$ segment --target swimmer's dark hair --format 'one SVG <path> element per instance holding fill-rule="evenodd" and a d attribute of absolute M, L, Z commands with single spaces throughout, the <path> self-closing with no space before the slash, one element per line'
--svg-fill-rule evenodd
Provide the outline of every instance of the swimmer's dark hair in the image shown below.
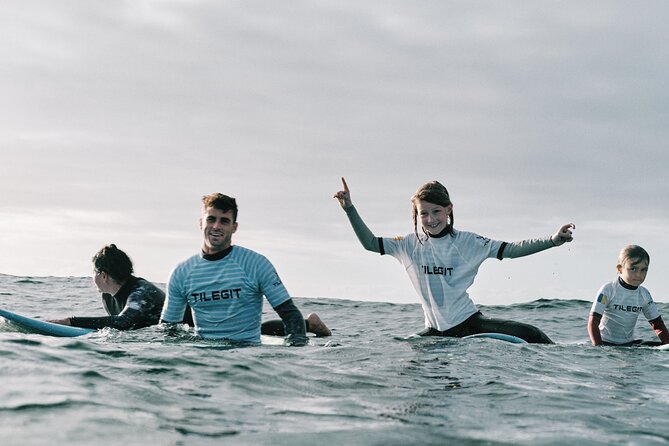
<path fill-rule="evenodd" d="M 105 272 L 116 282 L 121 283 L 125 282 L 133 273 L 133 266 L 132 262 L 126 253 L 119 249 L 113 243 L 104 247 L 94 255 L 92 259 L 96 273 Z"/>
<path fill-rule="evenodd" d="M 203 196 L 202 200 L 204 209 L 211 207 L 220 210 L 224 212 L 233 211 L 233 223 L 237 221 L 238 209 L 235 198 L 219 193 L 213 193 L 208 195 Z"/>

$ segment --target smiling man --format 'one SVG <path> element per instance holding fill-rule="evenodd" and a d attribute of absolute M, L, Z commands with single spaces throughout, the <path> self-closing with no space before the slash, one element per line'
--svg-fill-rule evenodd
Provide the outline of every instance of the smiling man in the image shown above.
<path fill-rule="evenodd" d="M 166 302 L 161 317 L 162 321 L 168 323 L 180 323 L 186 308 L 190 304 L 196 334 L 204 338 L 254 342 L 260 342 L 262 308 L 264 295 L 280 317 L 285 329 L 286 345 L 305 345 L 307 341 L 305 321 L 295 305 L 272 264 L 263 256 L 251 250 L 232 244 L 232 236 L 238 229 L 237 216 L 238 210 L 235 198 L 218 193 L 214 193 L 203 197 L 203 207 L 200 225 L 203 237 L 203 251 L 176 266 L 169 279 Z"/>

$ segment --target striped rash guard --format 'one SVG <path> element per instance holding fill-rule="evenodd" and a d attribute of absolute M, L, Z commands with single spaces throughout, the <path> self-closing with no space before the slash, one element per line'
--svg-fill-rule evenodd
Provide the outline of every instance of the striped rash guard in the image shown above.
<path fill-rule="evenodd" d="M 197 254 L 176 266 L 170 277 L 167 290 L 167 296 L 161 318 L 165 323 L 180 323 L 188 303 L 192 310 L 195 333 L 203 338 L 253 342 L 260 342 L 263 294 L 274 309 L 291 299 L 272 264 L 263 256 L 251 250 L 238 246 L 232 246 L 224 251 L 213 255 Z"/>

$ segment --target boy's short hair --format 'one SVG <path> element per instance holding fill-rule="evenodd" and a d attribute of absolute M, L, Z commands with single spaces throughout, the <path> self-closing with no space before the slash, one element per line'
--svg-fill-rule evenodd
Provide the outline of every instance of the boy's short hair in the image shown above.
<path fill-rule="evenodd" d="M 648 253 L 645 249 L 640 246 L 636 245 L 627 245 L 620 251 L 618 259 L 618 265 L 624 265 L 628 261 L 635 260 L 634 264 L 645 260 L 650 265 L 650 257 Z"/>
<path fill-rule="evenodd" d="M 211 207 L 218 209 L 224 212 L 233 211 L 233 222 L 236 222 L 237 219 L 238 209 L 235 198 L 219 193 L 211 193 L 211 194 L 203 196 L 202 200 L 203 206 L 203 210 Z"/>

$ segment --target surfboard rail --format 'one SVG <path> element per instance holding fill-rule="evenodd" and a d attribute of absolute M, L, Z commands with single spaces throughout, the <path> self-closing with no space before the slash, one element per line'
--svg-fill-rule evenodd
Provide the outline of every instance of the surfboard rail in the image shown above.
<path fill-rule="evenodd" d="M 75 327 L 53 323 L 17 314 L 6 310 L 0 309 L 0 316 L 21 328 L 30 332 L 49 336 L 64 337 L 76 337 L 86 335 L 95 332 L 96 330 L 87 328 Z"/>
<path fill-rule="evenodd" d="M 511 335 L 500 333 L 488 332 L 490 333 L 480 333 L 467 336 L 463 337 L 463 339 L 476 338 L 487 338 L 499 340 L 517 344 L 521 344 L 528 343 L 524 339 Z"/>
<path fill-rule="evenodd" d="M 0 309 L 0 316 L 21 329 L 29 332 L 48 336 L 63 337 L 77 337 L 86 335 L 97 331 L 98 330 L 85 328 L 68 326 L 49 322 L 42 320 L 18 314 L 4 309 Z M 284 337 L 270 336 L 263 335 L 260 342 L 264 345 L 283 345 Z"/>

